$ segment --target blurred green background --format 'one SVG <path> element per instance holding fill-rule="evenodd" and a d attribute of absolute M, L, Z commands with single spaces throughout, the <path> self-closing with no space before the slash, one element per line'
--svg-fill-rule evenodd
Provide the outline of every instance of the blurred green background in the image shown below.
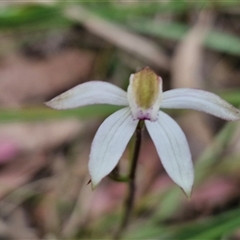
<path fill-rule="evenodd" d="M 120 222 L 126 191 L 126 184 L 114 182 L 106 177 L 93 192 L 88 184 L 89 178 L 87 166 L 91 142 L 98 127 L 104 118 L 119 108 L 113 106 L 99 105 L 64 111 L 51 110 L 44 106 L 44 102 L 78 84 L 92 80 L 108 81 L 126 90 L 130 74 L 146 66 L 150 67 L 163 78 L 163 90 L 181 87 L 201 88 L 216 93 L 236 107 L 240 108 L 240 5 L 238 0 L 190 1 L 178 0 L 156 1 L 0 1 L 0 186 L 0 239 L 111 239 Z M 180 124 L 188 139 L 194 161 L 196 178 L 191 200 L 187 199 L 181 190 L 168 178 L 162 167 L 149 136 L 145 132 L 140 156 L 137 174 L 137 191 L 134 214 L 122 239 L 157 239 L 236 240 L 240 239 L 240 122 L 227 122 L 205 114 L 192 111 L 171 110 L 167 112 Z M 128 162 L 128 150 L 123 155 L 120 165 L 121 171 L 125 173 Z"/>

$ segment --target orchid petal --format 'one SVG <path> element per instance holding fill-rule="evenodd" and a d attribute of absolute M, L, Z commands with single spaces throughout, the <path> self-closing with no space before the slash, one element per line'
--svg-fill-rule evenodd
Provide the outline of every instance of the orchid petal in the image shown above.
<path fill-rule="evenodd" d="M 91 81 L 78 85 L 67 91 L 54 98 L 50 101 L 46 103 L 46 105 L 55 109 L 65 109 L 76 108 L 82 106 L 90 105 L 95 104 L 107 104 L 123 106 L 127 106 L 128 104 L 127 97 L 127 93 L 120 88 L 112 84 L 106 82 L 96 81 Z"/>
<path fill-rule="evenodd" d="M 193 89 L 184 88 L 180 89 L 176 89 L 167 91 L 163 93 L 163 99 L 162 103 L 161 108 L 185 109 L 191 109 L 205 112 L 220 118 L 227 120 L 240 120 L 240 111 L 216 95 L 212 93 L 197 89 Z"/>
<path fill-rule="evenodd" d="M 92 182 L 92 186 L 94 187 L 100 182 L 102 178 L 109 174 L 114 168 L 117 164 L 121 157 L 126 147 L 136 128 L 138 121 L 134 121 L 131 115 L 130 108 L 128 107 L 120 110 L 116 112 L 111 115 L 102 123 L 97 132 L 94 138 L 91 149 L 89 165 L 89 170 Z"/>
<path fill-rule="evenodd" d="M 194 179 L 194 173 L 191 155 L 186 138 L 183 132 L 177 123 L 169 116 L 163 112 L 159 110 L 159 119 L 155 122 L 145 121 L 146 127 L 151 137 L 156 148 L 158 154 L 166 171 L 173 181 L 181 187 L 188 196 L 190 195 Z"/>

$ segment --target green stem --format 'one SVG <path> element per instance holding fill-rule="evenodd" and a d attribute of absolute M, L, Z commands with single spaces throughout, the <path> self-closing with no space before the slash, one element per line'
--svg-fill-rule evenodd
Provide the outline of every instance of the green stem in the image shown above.
<path fill-rule="evenodd" d="M 135 134 L 135 144 L 129 173 L 128 178 L 129 179 L 128 184 L 128 193 L 124 206 L 125 207 L 123 217 L 119 228 L 115 236 L 114 237 L 115 240 L 120 239 L 123 233 L 127 227 L 129 223 L 130 218 L 132 214 L 134 202 L 135 192 L 136 189 L 135 184 L 135 180 L 137 165 L 140 149 L 142 138 L 142 131 L 144 124 L 145 123 L 141 120 L 140 120 L 137 126 Z"/>
<path fill-rule="evenodd" d="M 119 166 L 118 164 L 108 176 L 110 178 L 115 181 L 120 182 L 127 182 L 129 181 L 129 177 L 126 175 L 120 175 L 119 170 Z"/>

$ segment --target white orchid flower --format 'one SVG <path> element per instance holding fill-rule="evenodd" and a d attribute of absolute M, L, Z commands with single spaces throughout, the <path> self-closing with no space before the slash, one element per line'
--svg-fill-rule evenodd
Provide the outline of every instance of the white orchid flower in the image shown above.
<path fill-rule="evenodd" d="M 144 120 L 147 129 L 152 139 L 158 154 L 166 171 L 173 181 L 183 189 L 187 195 L 190 195 L 194 179 L 194 173 L 190 150 L 185 136 L 178 124 L 169 116 L 159 109 L 169 108 L 180 109 L 192 109 L 208 113 L 226 120 L 240 120 L 240 111 L 216 95 L 206 91 L 195 89 L 181 88 L 162 92 L 162 79 L 153 72 L 150 68 L 147 67 L 142 70 L 130 76 L 130 83 L 126 92 L 116 86 L 106 82 L 98 81 L 93 81 L 81 84 L 73 88 L 54 98 L 45 104 L 55 109 L 67 109 L 96 104 L 107 104 L 123 106 L 123 108 L 110 115 L 100 126 L 94 138 L 91 148 L 89 164 L 89 170 L 93 187 L 94 187 L 107 175 L 113 170 L 118 163 L 124 151 L 138 124 L 139 120 Z"/>

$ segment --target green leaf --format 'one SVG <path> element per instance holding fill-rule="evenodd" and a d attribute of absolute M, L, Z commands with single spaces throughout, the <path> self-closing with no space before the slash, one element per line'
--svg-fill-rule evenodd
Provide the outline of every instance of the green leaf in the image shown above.
<path fill-rule="evenodd" d="M 66 110 L 60 110 L 62 111 L 52 110 L 47 108 L 39 107 L 23 109 L 0 109 L 0 121 L 1 123 L 21 121 L 37 121 L 53 119 L 71 118 L 76 117 L 74 118 L 87 119 L 97 117 L 104 117 L 111 114 L 112 113 L 117 110 L 121 108 L 119 107 L 107 105 L 92 105 L 94 106 L 89 106 L 78 108 L 80 109 Z"/>
<path fill-rule="evenodd" d="M 214 166 L 221 163 L 223 153 L 229 144 L 238 126 L 238 122 L 228 122 L 225 126 L 215 138 L 213 142 L 204 152 L 196 162 L 195 167 L 195 183 L 197 184 L 204 180 L 209 176 L 212 176 L 214 172 Z"/>
<path fill-rule="evenodd" d="M 165 226 L 158 224 L 159 225 L 155 225 L 151 223 L 141 222 L 140 224 L 136 224 L 136 226 L 129 228 L 129 229 L 124 235 L 124 239 L 165 239 L 167 239 L 162 237 L 165 235 L 166 235 L 166 227 L 163 227 Z M 161 235 L 161 238 L 160 237 Z"/>
<path fill-rule="evenodd" d="M 123 3 L 123 4 L 108 0 L 109 1 L 104 1 L 104 4 L 97 1 L 77 1 L 80 3 L 90 11 L 111 21 L 124 22 L 131 21 L 135 18 L 145 17 L 149 17 L 154 18 L 155 15 L 164 14 L 169 14 L 169 13 L 178 15 L 180 14 L 184 14 L 193 10 L 200 9 L 224 9 L 227 7 L 233 7 L 239 4 L 239 0 L 223 0 L 215 2 L 209 1 L 189 1 L 181 0 L 175 1 L 177 0 L 159 1 L 142 1 L 138 3 L 129 4 Z"/>
<path fill-rule="evenodd" d="M 169 229 L 168 230 L 173 233 L 170 239 L 198 240 L 203 239 L 214 239 L 219 238 L 234 231 L 235 229 L 239 228 L 240 222 L 240 209 L 238 208 L 233 210 L 229 211 L 223 213 L 212 217 L 199 220 L 179 226 L 175 228 L 174 227 Z"/>
<path fill-rule="evenodd" d="M 146 19 L 140 19 L 137 21 L 130 22 L 130 26 L 135 30 L 141 33 L 148 34 L 150 35 L 173 40 L 182 40 L 190 29 L 188 25 L 180 23 L 175 22 L 167 23 L 161 22 L 161 23 Z M 240 55 L 240 38 L 236 36 L 226 33 L 213 30 L 208 33 L 204 42 L 204 45 L 208 48 L 222 52 L 234 55 Z"/>
<path fill-rule="evenodd" d="M 205 46 L 211 49 L 219 51 L 234 55 L 240 55 L 240 38 L 236 36 L 228 34 L 228 33 L 213 31 L 211 31 L 207 36 L 204 42 Z"/>
<path fill-rule="evenodd" d="M 225 100 L 231 104 L 237 107 L 239 107 L 240 105 L 240 91 L 238 90 L 224 90 L 226 91 L 222 91 L 216 94 L 218 95 Z"/>
<path fill-rule="evenodd" d="M 57 6 L 30 5 L 26 5 L 22 6 L 11 6 L 4 8 L 0 9 L 0 29 L 14 29 L 34 27 L 35 29 L 41 27 L 49 28 L 54 26 L 58 26 L 60 27 L 68 25 L 70 22 L 63 17 L 61 12 L 61 8 Z"/>
<path fill-rule="evenodd" d="M 223 236 L 231 233 L 239 227 L 240 221 L 240 209 L 238 208 L 233 210 L 228 211 L 221 214 L 210 217 L 181 224 L 182 223 L 178 223 L 169 227 L 163 224 L 150 222 L 151 223 L 141 222 L 130 228 L 126 234 L 125 239 L 161 239 L 176 240 L 174 239 L 183 240 L 210 240 L 218 239 Z"/>

